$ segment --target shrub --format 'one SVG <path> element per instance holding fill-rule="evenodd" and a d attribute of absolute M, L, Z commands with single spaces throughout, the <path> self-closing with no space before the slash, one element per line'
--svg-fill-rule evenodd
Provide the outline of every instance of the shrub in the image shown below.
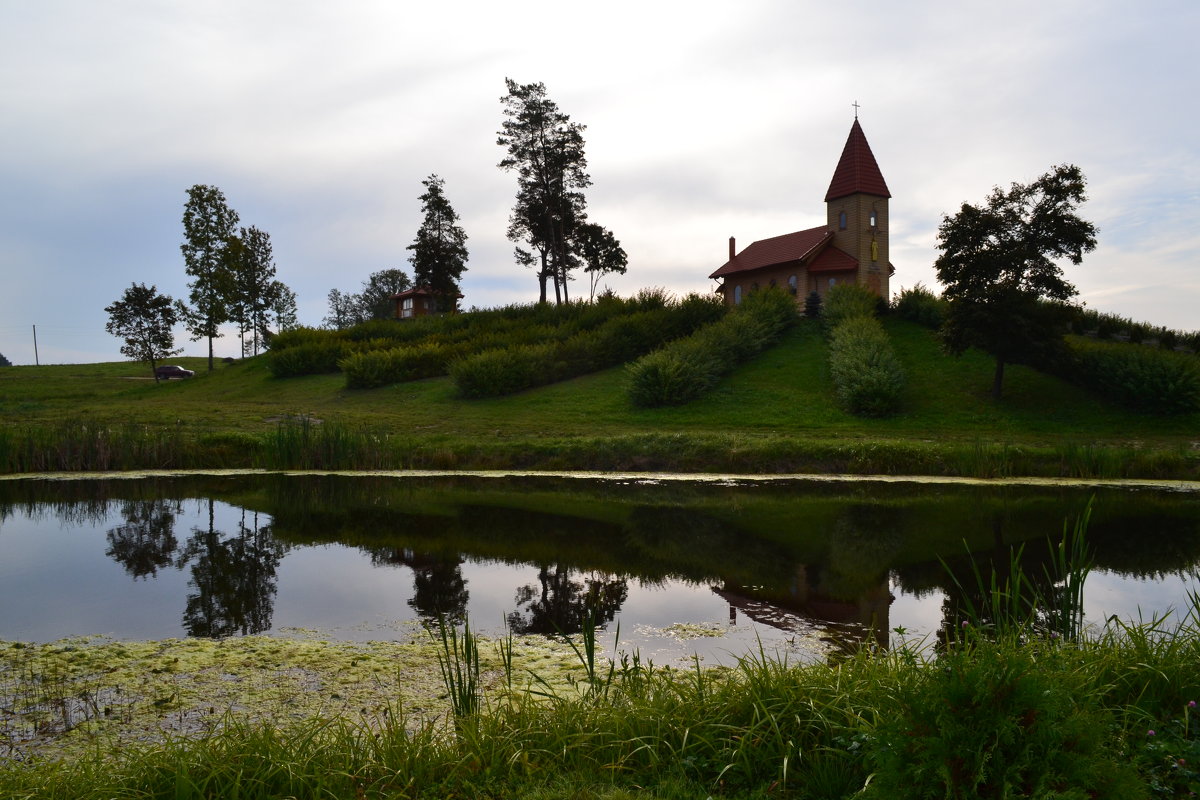
<path fill-rule="evenodd" d="M 839 284 L 830 289 L 825 299 L 823 316 L 827 330 L 831 330 L 845 319 L 861 316 L 874 317 L 877 311 L 879 303 L 879 297 L 867 287 L 856 284 Z"/>
<path fill-rule="evenodd" d="M 868 744 L 868 759 L 875 768 L 875 779 L 862 796 L 895 800 L 932 797 L 963 798 L 1037 797 L 1044 798 L 1139 796 L 1137 779 L 1126 757 L 1122 757 L 1116 723 L 1065 648 L 1057 650 L 1007 642 L 1002 644 L 959 642 L 897 686 L 893 702 Z"/>
<path fill-rule="evenodd" d="M 383 350 L 368 350 L 351 354 L 338 363 L 346 377 L 348 388 L 373 388 L 399 382 L 438 376 L 446 374 L 449 362 L 464 353 L 465 345 L 457 343 L 422 342 L 408 347 L 400 347 Z"/>
<path fill-rule="evenodd" d="M 272 336 L 270 352 L 275 353 L 293 347 L 308 344 L 324 343 L 340 339 L 339 332 L 330 330 L 301 326 L 297 327 L 278 333 Z"/>
<path fill-rule="evenodd" d="M 338 372 L 338 362 L 351 352 L 353 346 L 348 342 L 333 337 L 325 341 L 315 340 L 309 343 L 291 345 L 283 349 L 268 350 L 267 367 L 274 377 L 280 378 L 314 374 Z"/>
<path fill-rule="evenodd" d="M 1166 350 L 1173 350 L 1179 345 L 1179 334 L 1175 331 L 1164 327 L 1159 329 L 1157 339 L 1159 347 Z"/>
<path fill-rule="evenodd" d="M 804 316 L 809 319 L 815 319 L 819 317 L 822 311 L 822 298 L 818 292 L 814 290 L 808 294 L 805 300 Z"/>
<path fill-rule="evenodd" d="M 1069 345 L 1073 356 L 1071 379 L 1133 410 L 1163 414 L 1185 414 L 1200 411 L 1200 366 L 1195 359 L 1184 354 L 1133 345 L 1076 340 Z"/>
<path fill-rule="evenodd" d="M 712 389 L 725 373 L 770 345 L 796 319 L 795 304 L 789 293 L 777 288 L 753 292 L 735 310 L 720 321 L 641 359 L 631 366 L 629 396 L 634 405 L 648 407 L 685 404 Z"/>
<path fill-rule="evenodd" d="M 511 347 L 489 350 L 450 362 L 449 372 L 461 396 L 473 399 L 498 396 L 513 393 L 539 384 L 546 375 L 546 366 L 553 363 L 554 345 L 543 344 Z"/>
<path fill-rule="evenodd" d="M 838 404 L 849 413 L 864 416 L 885 416 L 899 410 L 904 383 L 904 375 L 886 332 L 876 318 L 864 316 L 845 319 L 832 332 L 829 350 L 830 372 Z"/>
<path fill-rule="evenodd" d="M 932 329 L 940 328 L 946 317 L 946 310 L 947 302 L 940 296 L 935 294 L 920 282 L 910 289 L 902 289 L 896 300 L 894 307 L 895 312 L 902 318 Z"/>

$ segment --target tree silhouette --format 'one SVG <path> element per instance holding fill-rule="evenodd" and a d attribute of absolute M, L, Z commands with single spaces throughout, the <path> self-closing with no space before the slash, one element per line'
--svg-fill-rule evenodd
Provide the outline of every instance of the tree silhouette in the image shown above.
<path fill-rule="evenodd" d="M 244 510 L 237 535 L 228 538 L 214 527 L 214 500 L 208 499 L 208 528 L 194 528 L 179 563 L 192 562 L 192 577 L 188 584 L 196 591 L 188 596 L 182 624 L 190 636 L 218 638 L 239 634 L 246 635 L 260 633 L 270 628 L 276 587 L 276 571 L 286 548 L 275 541 L 269 525 L 259 526 L 256 513 L 248 526 Z"/>
<path fill-rule="evenodd" d="M 409 259 L 414 271 L 413 281 L 416 286 L 427 288 L 435 293 L 439 311 L 446 312 L 453 309 L 459 292 L 459 282 L 468 258 L 465 230 L 457 224 L 458 216 L 446 198 L 443 190 L 444 181 L 433 173 L 421 183 L 427 190 L 420 196 L 424 218 L 412 244 L 406 248 L 412 252 Z"/>
<path fill-rule="evenodd" d="M 158 360 L 179 353 L 174 347 L 173 328 L 177 320 L 177 313 L 171 297 L 158 294 L 155 286 L 147 287 L 143 284 L 134 283 L 126 290 L 121 299 L 104 308 L 110 317 L 105 330 L 125 341 L 120 349 L 121 353 L 134 360 L 148 363 L 157 380 L 155 369 Z"/>
<path fill-rule="evenodd" d="M 571 580 L 571 569 L 561 564 L 552 566 L 544 564 L 539 567 L 537 584 L 518 587 L 515 597 L 517 607 L 526 606 L 526 612 L 518 610 L 508 613 L 507 620 L 509 629 L 516 634 L 536 633 L 569 635 L 582 631 L 584 620 L 591 616 L 597 625 L 612 621 L 628 596 L 628 581 L 624 578 L 612 578 L 602 573 L 591 573 L 579 580 Z"/>
<path fill-rule="evenodd" d="M 992 397 L 1000 398 L 1005 364 L 1046 360 L 1049 351 L 1061 345 L 1066 318 L 1061 304 L 1078 292 L 1064 277 L 1055 260 L 1065 258 L 1077 265 L 1096 245 L 1096 228 L 1074 212 L 1086 200 L 1084 175 L 1076 165 L 1061 165 L 1026 186 L 1014 183 L 1008 191 L 996 187 L 981 207 L 964 203 L 957 215 L 944 217 L 938 232 L 938 249 L 943 251 L 934 264 L 949 308 L 942 330 L 944 343 L 956 355 L 975 345 L 995 356 Z"/>
<path fill-rule="evenodd" d="M 121 511 L 125 523 L 108 530 L 106 536 L 108 544 L 106 555 L 122 565 L 129 574 L 135 579 L 156 575 L 158 570 L 174 564 L 178 541 L 174 533 L 177 515 L 181 512 L 180 502 L 175 500 L 156 499 L 152 500 L 128 500 L 123 502 Z"/>

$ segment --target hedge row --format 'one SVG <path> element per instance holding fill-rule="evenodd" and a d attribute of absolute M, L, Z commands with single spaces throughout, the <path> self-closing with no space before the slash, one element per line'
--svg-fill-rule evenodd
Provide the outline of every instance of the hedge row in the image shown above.
<path fill-rule="evenodd" d="M 905 378 L 887 334 L 879 320 L 872 316 L 858 316 L 843 320 L 831 333 L 829 347 L 829 366 L 837 403 L 848 413 L 863 416 L 886 416 L 899 411 Z"/>
<path fill-rule="evenodd" d="M 1135 345 L 1073 339 L 1069 344 L 1072 355 L 1069 378 L 1133 410 L 1162 414 L 1184 414 L 1200 412 L 1200 364 L 1193 356 Z"/>
<path fill-rule="evenodd" d="M 1165 350 L 1175 350 L 1181 347 L 1200 355 L 1200 331 L 1188 332 L 1136 321 L 1116 314 L 1098 312 L 1094 309 L 1076 308 L 1072 316 L 1072 333 L 1091 335 L 1102 340 L 1123 338 L 1132 343 L 1143 344 L 1153 344 Z"/>
<path fill-rule="evenodd" d="M 792 297 L 780 289 L 772 288 L 752 293 L 732 312 L 719 322 L 642 358 L 630 367 L 629 398 L 639 407 L 653 407 L 684 404 L 710 391 L 725 373 L 771 345 L 796 320 L 796 306 Z"/>
<path fill-rule="evenodd" d="M 449 359 L 488 348 L 566 339 L 580 332 L 597 328 L 618 316 L 667 307 L 670 295 L 663 288 L 642 289 L 635 297 L 625 299 L 605 294 L 592 303 L 575 302 L 561 305 L 537 304 L 514 305 L 496 309 L 405 320 L 373 320 L 342 330 L 297 328 L 274 337 L 267 359 L 267 366 L 276 377 L 289 377 L 306 374 L 337 372 L 341 360 L 358 365 L 357 354 L 415 346 L 423 351 L 434 345 L 444 347 Z M 378 365 L 395 362 L 400 356 L 394 354 L 375 359 L 366 371 L 375 375 Z"/>
<path fill-rule="evenodd" d="M 874 317 L 881 309 L 881 298 L 865 286 L 854 284 L 840 284 L 828 290 L 821 316 L 826 334 L 831 333 L 842 321 L 863 316 Z"/>
<path fill-rule="evenodd" d="M 614 317 L 595 329 L 578 333 L 562 341 L 491 349 L 453 361 L 449 366 L 449 372 L 461 396 L 469 398 L 495 397 L 589 373 L 627 362 L 669 341 L 685 336 L 719 319 L 725 313 L 720 298 L 691 295 L 683 300 L 657 309 L 645 310 Z"/>

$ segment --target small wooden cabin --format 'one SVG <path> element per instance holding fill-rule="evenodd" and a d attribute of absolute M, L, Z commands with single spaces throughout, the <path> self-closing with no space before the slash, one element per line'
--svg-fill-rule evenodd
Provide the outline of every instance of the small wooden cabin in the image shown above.
<path fill-rule="evenodd" d="M 395 318 L 401 320 L 440 314 L 439 302 L 445 295 L 425 287 L 416 287 L 393 295 L 393 299 L 395 303 Z M 456 292 L 450 305 L 449 313 L 458 313 L 457 302 L 463 295 Z"/>

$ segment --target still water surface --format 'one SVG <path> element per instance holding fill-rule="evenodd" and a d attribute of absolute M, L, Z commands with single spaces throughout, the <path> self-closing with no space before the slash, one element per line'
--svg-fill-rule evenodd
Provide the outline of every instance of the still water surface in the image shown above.
<path fill-rule="evenodd" d="M 1200 562 L 1200 499 L 1195 492 L 1140 489 L 931 485 L 914 483 L 781 481 L 664 482 L 626 479 L 236 475 L 128 480 L 0 481 L 0 639 L 38 641 L 97 634 L 124 639 L 275 634 L 362 640 L 395 638 L 417 621 L 449 617 L 486 632 L 576 633 L 588 612 L 605 621 L 605 645 L 620 631 L 620 647 L 664 663 L 693 655 L 726 662 L 759 646 L 810 658 L 869 639 L 886 645 L 898 628 L 931 637 L 953 621 L 964 590 L 975 581 L 967 547 L 978 565 L 1007 565 L 1013 547 L 1021 548 L 1025 574 L 1041 577 L 1047 566 L 1048 543 L 1092 502 L 1089 538 L 1095 562 L 1085 590 L 1085 616 L 1092 623 L 1186 611 Z"/>

